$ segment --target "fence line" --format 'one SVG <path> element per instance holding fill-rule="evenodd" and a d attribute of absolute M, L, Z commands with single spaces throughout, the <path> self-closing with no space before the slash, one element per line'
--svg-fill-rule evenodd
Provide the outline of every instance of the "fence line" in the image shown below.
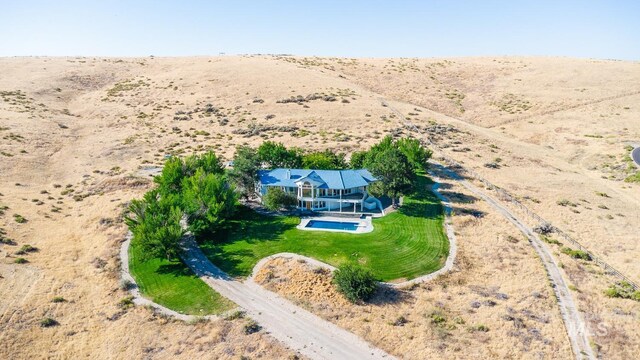
<path fill-rule="evenodd" d="M 384 106 L 388 107 L 399 116 L 405 128 L 420 135 L 420 140 L 428 146 L 439 153 L 441 157 L 447 165 L 458 173 L 462 172 L 471 177 L 479 181 L 488 188 L 496 192 L 502 201 L 508 201 L 520 209 L 531 218 L 538 222 L 538 224 L 548 224 L 561 238 L 570 243 L 579 250 L 588 254 L 593 262 L 604 268 L 606 272 L 629 284 L 635 290 L 640 290 L 640 286 L 609 264 L 589 250 L 575 239 L 530 209 L 505 190 L 491 183 L 475 171 L 467 168 L 452 158 L 445 154 L 441 148 L 431 141 L 429 135 L 424 133 L 419 127 L 414 124 L 404 116 L 396 109 L 390 106 L 382 98 L 381 101 Z"/>

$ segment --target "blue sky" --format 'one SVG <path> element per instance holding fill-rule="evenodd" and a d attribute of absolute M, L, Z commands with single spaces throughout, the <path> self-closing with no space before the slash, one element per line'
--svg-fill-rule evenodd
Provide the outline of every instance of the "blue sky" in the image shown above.
<path fill-rule="evenodd" d="M 0 56 L 48 55 L 53 56 L 77 55 L 92 56 L 175 56 L 262 53 L 356 57 L 429 57 L 509 55 L 568 56 L 574 57 L 640 60 L 640 1 L 455 1 L 416 1 L 404 0 L 336 1 L 332 0 L 262 1 L 231 0 L 227 1 L 156 1 L 114 0 L 90 1 L 0 0 Z"/>

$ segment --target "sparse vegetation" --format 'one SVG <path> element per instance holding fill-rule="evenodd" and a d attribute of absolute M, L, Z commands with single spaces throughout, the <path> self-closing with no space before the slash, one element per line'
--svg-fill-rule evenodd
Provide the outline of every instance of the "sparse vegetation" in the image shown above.
<path fill-rule="evenodd" d="M 127 309 L 132 307 L 135 305 L 133 300 L 133 296 L 128 296 L 126 297 L 121 299 L 118 303 L 118 307 L 122 308 L 123 309 Z"/>
<path fill-rule="evenodd" d="M 46 317 L 40 321 L 40 326 L 43 327 L 48 328 L 46 327 L 51 327 L 59 325 L 58 321 L 55 320 L 49 317 Z"/>
<path fill-rule="evenodd" d="M 28 244 L 24 244 L 19 250 L 14 253 L 17 255 L 25 255 L 25 254 L 34 252 L 38 251 L 38 249 Z"/>
<path fill-rule="evenodd" d="M 565 247 L 561 249 L 561 253 L 571 256 L 572 258 L 584 260 L 589 261 L 591 260 L 591 256 L 586 252 L 581 250 L 575 250 L 568 247 Z"/>
<path fill-rule="evenodd" d="M 565 207 L 577 207 L 578 205 L 578 204 L 567 199 L 562 199 L 560 200 L 556 201 L 557 205 Z"/>
<path fill-rule="evenodd" d="M 612 285 L 605 291 L 605 295 L 609 297 L 614 298 L 631 299 L 636 301 L 640 301 L 640 290 L 635 290 L 629 283 L 625 282 L 619 282 Z"/>
<path fill-rule="evenodd" d="M 258 332 L 262 329 L 260 325 L 256 322 L 255 321 L 250 319 L 246 323 L 243 328 L 246 335 L 249 335 Z"/>

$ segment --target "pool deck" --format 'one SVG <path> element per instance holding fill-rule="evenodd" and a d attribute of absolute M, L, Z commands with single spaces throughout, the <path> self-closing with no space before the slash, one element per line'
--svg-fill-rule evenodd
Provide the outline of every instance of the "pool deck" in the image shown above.
<path fill-rule="evenodd" d="M 340 217 L 323 216 L 319 217 L 305 217 L 301 218 L 301 222 L 296 228 L 300 230 L 311 231 L 319 231 L 342 232 L 348 233 L 357 234 L 367 233 L 373 231 L 373 227 L 371 219 L 371 216 L 367 216 L 366 218 L 362 219 L 359 217 Z M 310 228 L 306 227 L 310 220 L 326 221 L 343 222 L 349 222 L 358 223 L 358 228 L 354 231 L 348 230 L 334 229 L 314 228 Z"/>

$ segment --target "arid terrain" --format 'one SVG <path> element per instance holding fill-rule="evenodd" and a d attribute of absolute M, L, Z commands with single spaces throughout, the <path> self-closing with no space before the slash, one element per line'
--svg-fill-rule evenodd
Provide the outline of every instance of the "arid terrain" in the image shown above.
<path fill-rule="evenodd" d="M 187 323 L 162 317 L 147 309 L 118 306 L 127 293 L 120 289 L 118 251 L 127 231 L 121 219 L 127 203 L 153 186 L 150 176 L 168 155 L 185 155 L 212 149 L 229 161 L 237 144 L 257 145 L 267 138 L 293 146 L 348 153 L 365 148 L 387 135 L 418 135 L 404 126 L 407 118 L 426 134 L 444 153 L 508 192 L 638 284 L 640 281 L 640 183 L 623 181 L 638 171 L 629 159 L 629 149 L 640 144 L 640 62 L 589 59 L 502 57 L 435 59 L 357 59 L 257 56 L 170 58 L 0 58 L 0 238 L 5 240 L 0 245 L 0 358 L 287 358 L 295 354 L 263 331 L 246 336 L 242 330 L 245 319 Z M 455 271 L 434 281 L 397 292 L 380 292 L 369 305 L 350 305 L 329 286 L 330 275 L 296 261 L 273 260 L 260 283 L 400 358 L 571 358 L 572 350 L 545 269 L 528 241 L 494 210 L 454 181 L 445 180 L 442 193 L 452 199 L 458 246 Z M 604 291 L 618 280 L 593 262 L 575 259 L 561 252 L 563 240 L 551 233 L 549 246 L 561 265 L 579 310 L 588 324 L 592 347 L 601 359 L 629 359 L 640 353 L 640 302 L 606 297 Z M 58 326 L 40 327 L 42 318 L 57 320 Z M 38 249 L 17 255 L 26 243 Z"/>

